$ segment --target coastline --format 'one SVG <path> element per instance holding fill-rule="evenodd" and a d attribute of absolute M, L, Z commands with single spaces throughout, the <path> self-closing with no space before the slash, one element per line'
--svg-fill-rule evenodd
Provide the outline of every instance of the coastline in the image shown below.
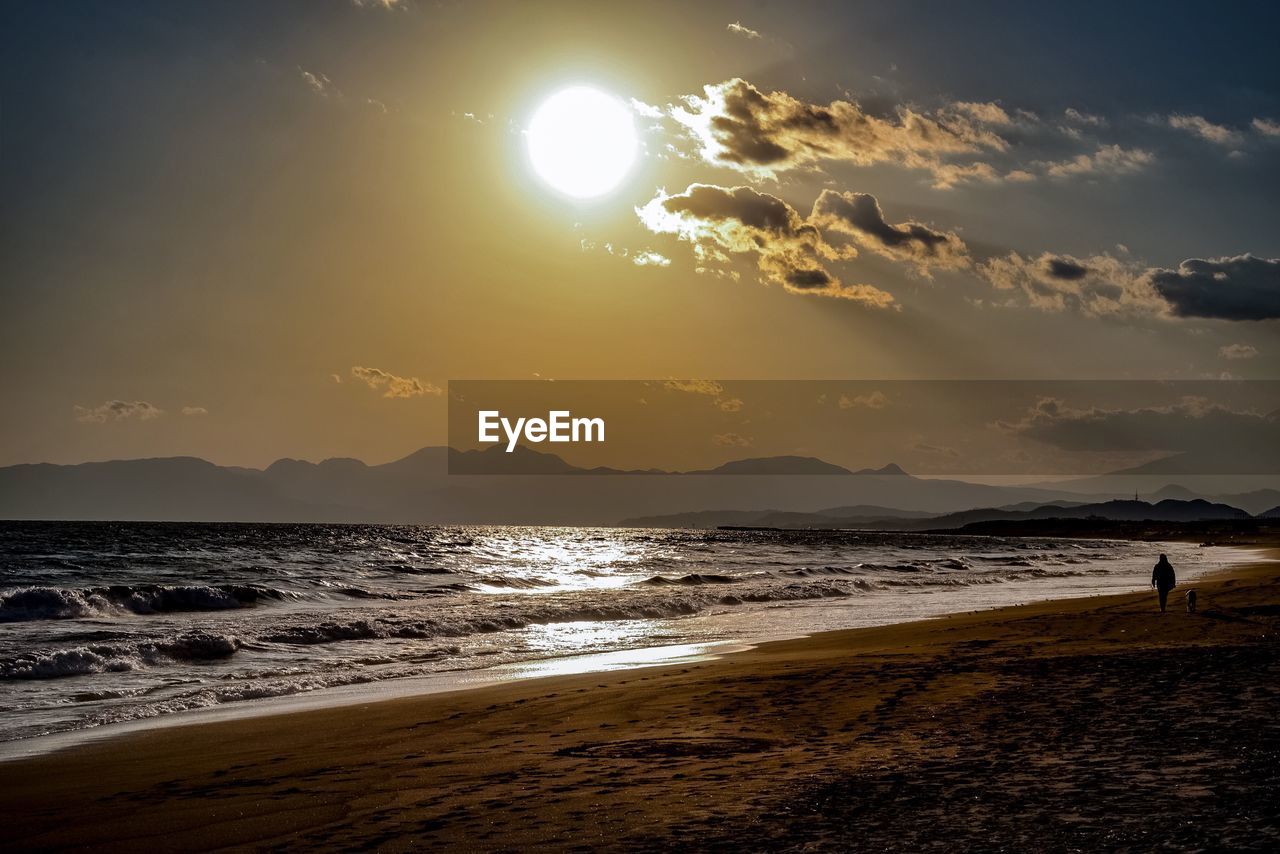
<path fill-rule="evenodd" d="M 1052 752 L 1033 743 L 1069 722 L 1077 742 L 1102 741 L 1112 718 L 1133 756 L 1117 755 L 1118 779 L 1204 813 L 1223 785 L 1195 782 L 1210 766 L 1218 781 L 1233 779 L 1211 737 L 1198 732 L 1199 767 L 1165 756 L 1188 776 L 1179 780 L 1144 764 L 1152 752 L 1131 731 L 1149 679 L 1182 681 L 1190 667 L 1202 678 L 1167 697 L 1179 726 L 1213 718 L 1219 728 L 1214 697 L 1229 695 L 1240 727 L 1253 710 L 1274 710 L 1277 689 L 1262 686 L 1277 667 L 1280 573 L 1274 549 L 1265 558 L 1198 581 L 1200 613 L 1157 615 L 1146 593 L 1064 599 L 771 642 L 709 660 L 518 680 L 478 688 L 293 712 L 157 728 L 0 764 L 0 803 L 12 818 L 3 847 L 136 849 L 141 843 L 182 851 L 230 845 L 300 847 L 365 845 L 512 848 L 527 846 L 661 847 L 680 835 L 686 847 L 716 849 L 744 839 L 841 844 L 840 832 L 856 817 L 859 847 L 875 847 L 876 832 L 901 841 L 900 813 L 926 791 L 936 806 L 983 774 L 971 752 L 1010 763 L 983 791 L 992 802 L 952 834 L 1001 820 L 999 805 L 1029 821 L 1049 821 L 1034 795 L 1061 775 L 1101 773 L 1100 750 Z M 1052 823 L 1065 819 L 1084 844 L 1103 832 L 1086 807 L 1119 791 L 1078 786 L 1053 795 L 1067 808 Z M 1149 799 L 1145 816 L 1106 831 L 1150 845 L 1155 824 Z M 1257 841 L 1280 833 L 1280 820 L 1274 814 L 1253 817 Z M 1231 795 L 1277 800 L 1273 777 Z M 1035 776 L 1016 770 L 1025 751 L 1052 760 Z M 1100 708 L 1058 717 L 1055 704 L 1097 701 Z M 1276 746 L 1260 734 L 1257 751 Z"/>
<path fill-rule="evenodd" d="M 481 688 L 531 678 L 680 664 L 703 660 L 772 643 L 861 628 L 876 628 L 972 613 L 990 613 L 1012 606 L 1141 591 L 1142 578 L 1140 569 L 1133 575 L 1107 575 L 1103 583 L 1093 583 L 1086 574 L 1064 586 L 1044 580 L 1006 580 L 994 585 L 948 587 L 944 596 L 912 596 L 885 607 L 886 599 L 876 597 L 881 606 L 867 610 L 839 604 L 827 610 L 820 599 L 790 604 L 795 610 L 720 615 L 716 629 L 698 631 L 681 640 L 669 632 L 665 643 L 535 656 L 487 666 L 457 667 L 420 675 L 361 681 L 316 689 L 215 704 L 0 741 L 0 767 L 12 761 L 159 729 L 373 703 Z M 1204 566 L 1193 571 L 1195 579 L 1225 571 L 1249 560 L 1250 547 L 1234 543 L 1215 547 L 1211 559 L 1196 558 Z M 1166 541 L 1171 548 L 1195 539 L 1184 536 Z M 1132 544 L 1134 540 L 1115 538 L 1114 543 Z M 1089 540 L 1108 540 L 1090 535 Z M 985 535 L 973 535 L 981 542 Z"/>

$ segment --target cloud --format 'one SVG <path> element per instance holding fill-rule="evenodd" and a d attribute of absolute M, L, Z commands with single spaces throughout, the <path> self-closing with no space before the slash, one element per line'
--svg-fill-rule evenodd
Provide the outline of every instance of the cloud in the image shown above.
<path fill-rule="evenodd" d="M 1065 281 L 1077 281 L 1085 278 L 1089 272 L 1089 268 L 1082 263 L 1072 258 L 1049 256 L 1044 259 L 1045 272 L 1052 278 Z"/>
<path fill-rule="evenodd" d="M 340 97 L 341 93 L 329 78 L 322 73 L 308 71 L 299 67 L 298 70 L 305 84 L 317 95 L 325 98 L 332 97 Z"/>
<path fill-rule="evenodd" d="M 1268 137 L 1280 137 L 1280 122 L 1262 118 L 1254 118 L 1251 123 L 1252 128 L 1258 133 Z"/>
<path fill-rule="evenodd" d="M 987 162 L 956 163 L 946 160 L 954 156 L 972 160 L 985 152 L 1003 152 L 1010 144 L 988 125 L 1003 126 L 1011 121 L 999 105 L 964 102 L 928 113 L 900 105 L 891 117 L 883 118 L 869 113 L 853 101 L 839 100 L 823 105 L 804 102 L 784 92 L 764 92 L 739 77 L 725 82 L 705 86 L 703 95 L 685 97 L 685 106 L 672 108 L 671 115 L 700 142 L 703 159 L 760 177 L 771 178 L 783 171 L 814 167 L 825 161 L 839 161 L 861 166 L 890 163 L 931 172 L 936 187 L 947 188 L 962 182 L 1000 180 L 997 172 Z"/>
<path fill-rule="evenodd" d="M 630 99 L 630 104 L 633 110 L 641 117 L 653 119 L 660 119 L 664 117 L 665 113 L 661 107 L 649 104 L 634 97 Z"/>
<path fill-rule="evenodd" d="M 180 413 L 185 416 L 204 416 L 208 414 L 208 409 L 201 406 L 183 406 Z"/>
<path fill-rule="evenodd" d="M 752 444 L 752 440 L 739 434 L 731 432 L 719 434 L 713 435 L 713 441 L 718 445 L 737 447 L 750 447 Z"/>
<path fill-rule="evenodd" d="M 1066 178 L 1078 176 L 1114 176 L 1135 173 L 1143 170 L 1156 160 L 1151 152 L 1141 149 L 1125 149 L 1118 145 L 1101 145 L 1092 155 L 1080 154 L 1072 158 L 1060 161 L 1041 162 L 1038 164 L 1045 174 L 1053 178 Z"/>
<path fill-rule="evenodd" d="M 405 4 L 404 0 L 351 0 L 352 5 L 361 8 L 381 8 L 386 10 L 390 10 L 398 8 L 404 8 Z"/>
<path fill-rule="evenodd" d="M 1071 307 L 1091 316 L 1112 315 L 1123 313 L 1161 313 L 1165 307 L 1148 283 L 1142 280 L 1140 268 L 1105 253 L 1082 259 L 1073 256 L 1046 252 L 1034 258 L 1012 252 L 1007 255 L 989 259 L 976 268 L 979 275 L 999 290 L 1019 291 L 1030 306 L 1046 311 L 1061 311 Z"/>
<path fill-rule="evenodd" d="M 1229 360 L 1244 360 L 1256 358 L 1259 352 L 1254 346 L 1245 344 L 1235 343 L 1223 346 L 1219 350 L 1220 357 Z"/>
<path fill-rule="evenodd" d="M 837 404 L 840 409 L 864 408 L 878 410 L 888 407 L 888 397 L 878 390 L 865 395 L 859 395 L 851 396 L 843 394 L 839 397 Z"/>
<path fill-rule="evenodd" d="M 1198 453 L 1202 459 L 1224 460 L 1222 436 L 1232 436 L 1231 458 L 1247 460 L 1252 453 L 1262 472 L 1276 457 L 1275 449 L 1280 447 L 1280 414 L 1233 410 L 1199 396 L 1186 396 L 1174 404 L 1131 409 L 1073 408 L 1057 398 L 1042 397 L 1021 420 L 1015 423 L 997 422 L 1000 428 L 1065 450 L 1075 452 L 1158 451 Z"/>
<path fill-rule="evenodd" d="M 894 260 L 914 265 L 921 274 L 928 276 L 930 267 L 954 269 L 969 265 L 966 246 L 955 233 L 938 231 L 913 221 L 892 225 L 887 222 L 876 197 L 863 193 L 839 193 L 828 189 L 823 191 L 816 201 L 809 221 L 828 231 L 838 232 L 851 238 L 858 246 Z"/>
<path fill-rule="evenodd" d="M 728 32 L 744 37 L 749 40 L 757 40 L 762 38 L 761 34 L 757 31 L 742 25 L 740 21 L 736 21 L 726 26 Z"/>
<path fill-rule="evenodd" d="M 1224 359 L 1231 360 L 1246 360 L 1255 358 L 1260 354 L 1256 347 L 1247 344 L 1233 343 L 1219 348 L 1219 356 Z"/>
<path fill-rule="evenodd" d="M 958 114 L 966 115 L 979 122 L 992 125 L 1007 126 L 1014 124 L 1013 120 L 1005 110 L 997 104 L 989 102 L 953 102 L 950 106 L 951 110 Z"/>
<path fill-rule="evenodd" d="M 110 400 L 98 406 L 90 408 L 74 406 L 76 420 L 86 423 L 104 423 L 111 420 L 117 421 L 129 419 L 150 420 L 159 417 L 163 411 L 147 401 L 132 401 Z"/>
<path fill-rule="evenodd" d="M 1070 107 L 1065 109 L 1064 114 L 1066 120 L 1074 124 L 1087 126 L 1100 127 L 1104 127 L 1108 124 L 1106 119 L 1101 116 L 1080 111 Z"/>
<path fill-rule="evenodd" d="M 701 265 L 729 262 L 731 255 L 751 255 L 764 278 L 794 293 L 849 299 L 871 307 L 886 308 L 896 305 L 892 294 L 868 284 L 845 284 L 827 268 L 831 262 L 856 258 L 858 244 L 892 259 L 908 262 L 926 274 L 930 266 L 953 267 L 962 264 L 963 244 L 952 234 L 934 231 L 915 222 L 889 226 L 873 196 L 824 192 L 807 219 L 780 198 L 750 188 L 695 184 L 674 196 L 661 191 L 648 204 L 635 210 L 642 223 L 653 232 L 673 234 L 691 244 Z M 819 225 L 848 238 L 837 245 L 827 240 Z"/>
<path fill-rule="evenodd" d="M 1280 259 L 1265 259 L 1246 254 L 1239 256 L 1207 260 L 1189 259 L 1182 262 L 1177 270 L 1150 269 L 1143 278 L 1168 304 L 1173 314 L 1180 317 L 1194 317 L 1242 321 L 1280 318 Z"/>
<path fill-rule="evenodd" d="M 616 245 L 609 242 L 599 245 L 593 240 L 583 237 L 580 241 L 580 247 L 583 252 L 591 252 L 599 249 L 608 255 L 629 260 L 637 266 L 668 267 L 671 262 L 669 258 L 648 248 L 634 252 L 626 247 Z"/>
<path fill-rule="evenodd" d="M 720 410 L 726 412 L 739 412 L 745 403 L 740 399 L 735 397 L 727 397 L 725 390 L 721 384 L 715 381 L 695 379 L 687 380 L 680 380 L 672 379 L 664 382 L 664 387 L 669 390 L 707 396 L 713 398 L 712 403 Z"/>
<path fill-rule="evenodd" d="M 977 273 L 998 289 L 1020 291 L 1029 305 L 1049 312 L 1073 308 L 1092 316 L 1128 313 L 1170 317 L 1191 317 L 1240 321 L 1280 318 L 1280 259 L 1263 259 L 1248 255 L 1210 260 L 1187 259 L 1175 270 L 1147 267 L 1103 253 L 1084 259 L 1046 252 L 1034 259 L 1014 252 L 993 258 L 976 266 Z"/>
<path fill-rule="evenodd" d="M 1237 131 L 1211 122 L 1199 115 L 1190 115 L 1174 114 L 1167 117 L 1167 121 L 1170 127 L 1188 132 L 1205 140 L 1219 145 L 1230 146 L 1237 146 L 1241 140 L 1241 134 Z"/>
<path fill-rule="evenodd" d="M 669 390 L 718 397 L 724 394 L 724 387 L 716 381 L 696 379 L 684 380 L 671 379 L 664 382 L 664 387 Z"/>
<path fill-rule="evenodd" d="M 383 389 L 383 398 L 407 398 L 426 395 L 440 396 L 444 390 L 429 382 L 425 383 L 415 377 L 401 377 L 376 368 L 354 366 L 349 370 L 353 377 L 364 382 L 372 389 Z"/>
<path fill-rule="evenodd" d="M 940 446 L 922 442 L 918 442 L 912 446 L 912 450 L 922 453 L 951 458 L 958 458 L 960 455 L 956 449 L 946 446 Z"/>
<path fill-rule="evenodd" d="M 638 266 L 656 266 L 665 267 L 671 264 L 670 259 L 658 253 L 651 250 L 643 250 L 632 256 L 632 262 Z"/>

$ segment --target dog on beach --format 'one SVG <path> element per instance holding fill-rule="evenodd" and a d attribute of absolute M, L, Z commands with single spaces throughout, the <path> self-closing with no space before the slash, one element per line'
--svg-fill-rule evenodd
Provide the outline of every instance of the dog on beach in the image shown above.
<path fill-rule="evenodd" d="M 1185 597 L 1187 612 L 1190 613 L 1195 613 L 1197 606 L 1197 593 L 1195 589 L 1191 589 L 1186 592 Z"/>

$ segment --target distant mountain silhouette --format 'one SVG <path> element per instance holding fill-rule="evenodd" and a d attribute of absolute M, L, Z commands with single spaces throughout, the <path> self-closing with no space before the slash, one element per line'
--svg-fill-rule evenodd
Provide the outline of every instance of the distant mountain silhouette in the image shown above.
<path fill-rule="evenodd" d="M 449 476 L 450 465 L 467 454 L 443 447 L 427 447 L 394 462 L 372 466 L 355 459 L 335 458 L 316 463 L 293 459 L 280 459 L 264 470 L 219 466 L 194 458 L 130 460 L 74 465 L 23 465 L 0 468 L 0 518 L 45 519 L 380 522 L 444 524 L 470 522 L 550 524 L 614 524 L 618 519 L 718 507 L 731 512 L 769 506 L 780 512 L 863 504 L 907 508 L 928 513 L 1057 497 L 1049 492 L 899 476 L 751 475 L 612 476 L 608 469 L 598 477 L 562 477 L 557 474 L 586 474 L 554 455 L 528 451 L 544 475 Z M 840 468 L 818 460 L 806 463 L 809 471 L 831 472 Z M 741 468 L 768 471 L 773 464 L 747 460 Z"/>
<path fill-rule="evenodd" d="M 220 466 L 192 457 L 112 461 L 74 465 L 22 465 L 0 468 L 0 518 L 208 521 L 572 524 L 615 524 L 619 520 L 656 526 L 760 525 L 782 527 L 938 527 L 930 517 L 969 510 L 983 518 L 1007 518 L 1019 512 L 1066 513 L 1036 509 L 1055 499 L 1068 505 L 1070 496 L 1050 490 L 914 478 L 895 466 L 852 472 L 814 458 L 764 458 L 727 464 L 732 476 L 693 473 L 646 477 L 610 469 L 588 470 L 575 467 L 553 454 L 527 451 L 542 474 L 449 475 L 450 467 L 468 454 L 443 447 L 427 447 L 394 462 L 372 466 L 348 457 L 314 462 L 281 458 L 263 470 Z M 794 464 L 811 474 L 761 474 Z M 1280 505 L 1277 492 L 1265 507 Z"/>
<path fill-rule="evenodd" d="M 607 467 L 582 468 L 569 463 L 553 453 L 534 450 L 523 445 L 517 445 L 509 453 L 505 447 L 495 445 L 482 450 L 461 451 L 449 449 L 448 458 L 450 473 L 457 474 L 643 475 L 759 475 L 764 476 L 793 475 L 907 475 L 900 467 L 891 463 L 879 469 L 864 469 L 854 472 L 844 467 L 812 457 L 788 455 L 733 460 L 712 468 L 683 471 L 656 469 L 619 469 Z"/>
<path fill-rule="evenodd" d="M 865 468 L 852 472 L 857 475 L 889 475 L 910 476 L 901 467 L 894 463 L 889 463 L 878 469 Z"/>
<path fill-rule="evenodd" d="M 1250 512 L 1259 513 L 1264 511 L 1260 508 L 1273 507 L 1280 503 L 1280 490 L 1267 488 L 1241 493 L 1206 496 L 1218 502 L 1240 507 Z"/>
<path fill-rule="evenodd" d="M 510 453 L 502 446 L 495 445 L 483 450 L 460 451 L 450 448 L 448 452 L 449 470 L 457 473 L 480 474 L 550 474 L 558 475 L 583 473 L 583 469 L 573 466 L 555 454 L 538 452 L 518 444 Z"/>
<path fill-rule="evenodd" d="M 1003 507 L 978 508 L 939 515 L 877 507 L 836 508 L 813 512 L 760 511 L 751 512 L 708 511 L 624 520 L 621 524 L 640 527 L 696 527 L 740 526 L 789 528 L 911 530 L 953 529 L 980 522 L 997 521 L 1098 518 L 1116 521 L 1187 521 L 1249 519 L 1251 514 L 1237 508 L 1196 499 L 1189 501 L 1166 499 L 1154 504 L 1142 501 L 1118 500 L 1095 503 L 1054 502 L 1046 503 L 1023 502 Z"/>
<path fill-rule="evenodd" d="M 958 528 L 971 523 L 998 520 L 1014 521 L 1019 520 L 1070 519 L 1098 518 L 1114 521 L 1190 521 L 1247 519 L 1253 517 L 1245 511 L 1228 505 L 1212 503 L 1201 499 L 1185 500 L 1166 499 L 1153 503 L 1137 500 L 1116 500 L 1067 506 L 1049 505 L 1034 509 L 1019 511 L 995 509 L 978 509 L 943 515 L 932 519 L 932 528 Z"/>
<path fill-rule="evenodd" d="M 811 457 L 793 456 L 775 456 L 731 461 L 711 469 L 691 471 L 687 474 L 739 475 L 848 475 L 853 474 L 849 469 Z"/>
<path fill-rule="evenodd" d="M 220 467 L 198 458 L 178 457 L 63 465 L 42 464 L 13 466 L 0 469 L 0 517 L 9 518 L 236 521 L 250 519 L 264 521 L 331 521 L 347 516 L 347 509 L 329 502 L 285 494 L 265 478 L 265 472 Z"/>
<path fill-rule="evenodd" d="M 1183 486 L 1175 484 L 1168 484 L 1149 496 L 1149 499 L 1156 501 L 1167 499 L 1190 500 L 1201 497 L 1196 492 Z"/>
<path fill-rule="evenodd" d="M 1280 506 L 1277 506 L 1258 514 L 1258 518 L 1269 519 L 1280 519 Z"/>
<path fill-rule="evenodd" d="M 1090 503 L 1120 497 L 1133 497 L 1136 493 L 1140 499 L 1156 501 L 1166 498 L 1190 499 L 1200 498 L 1241 508 L 1251 513 L 1259 513 L 1280 503 L 1280 491 L 1273 487 L 1280 477 L 1263 475 L 1181 475 L 1176 482 L 1171 482 L 1163 475 L 1124 475 L 1112 474 L 1064 481 L 1045 481 L 1028 484 L 1029 488 L 1047 493 L 1066 494 L 1083 503 Z"/>

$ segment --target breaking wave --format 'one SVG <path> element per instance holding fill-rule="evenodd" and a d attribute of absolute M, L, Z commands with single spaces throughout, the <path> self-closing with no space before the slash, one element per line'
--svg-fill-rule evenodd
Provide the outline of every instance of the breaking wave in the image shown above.
<path fill-rule="evenodd" d="M 228 658 L 242 647 L 239 638 L 208 633 L 190 633 L 169 640 L 144 642 L 134 645 L 94 645 L 54 651 L 25 653 L 0 661 L 0 679 L 48 679 L 108 672 L 121 672 L 143 667 L 184 661 L 193 662 Z"/>
<path fill-rule="evenodd" d="M 427 639 L 460 637 L 521 629 L 529 626 L 563 623 L 669 619 L 694 615 L 718 606 L 737 606 L 742 604 L 812 600 L 852 595 L 855 589 L 871 589 L 860 581 L 847 586 L 827 582 L 780 584 L 735 595 L 721 595 L 712 591 L 693 590 L 680 594 L 637 597 L 619 604 L 564 602 L 544 604 L 534 600 L 488 613 L 449 619 L 446 615 L 416 620 L 390 617 L 327 621 L 289 626 L 258 637 L 260 642 L 296 645 L 309 645 L 372 639 Z"/>
<path fill-rule="evenodd" d="M 677 585 L 692 586 L 708 584 L 726 584 L 735 583 L 743 579 L 719 574 L 712 574 L 695 573 L 673 578 L 657 575 L 644 580 L 641 584 L 652 586 L 668 586 Z"/>
<path fill-rule="evenodd" d="M 0 622 L 22 622 L 36 620 L 71 619 L 127 613 L 143 614 L 221 610 L 244 607 L 267 601 L 278 601 L 295 598 L 296 594 L 253 585 L 187 586 L 145 585 L 113 585 L 86 588 L 27 587 L 9 591 L 0 596 Z"/>

